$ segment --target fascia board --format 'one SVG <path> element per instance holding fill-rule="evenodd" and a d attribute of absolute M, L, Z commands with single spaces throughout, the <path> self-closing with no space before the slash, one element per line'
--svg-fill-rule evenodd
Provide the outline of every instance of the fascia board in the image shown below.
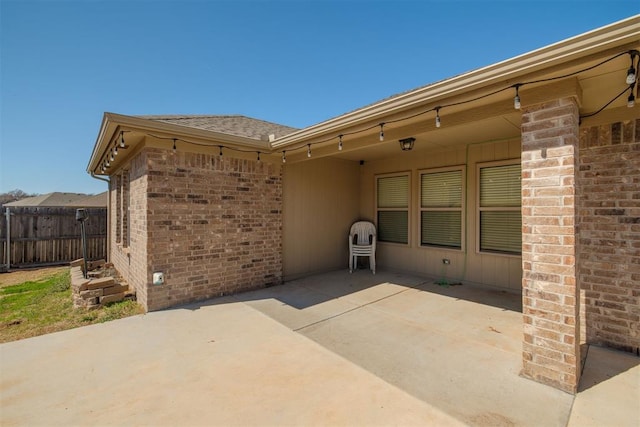
<path fill-rule="evenodd" d="M 241 149 L 246 148 L 252 148 L 261 149 L 266 155 L 270 150 L 269 143 L 223 133 L 194 128 L 142 118 L 106 112 L 104 115 L 100 130 L 87 168 L 88 173 L 92 171 L 97 167 L 97 163 L 117 132 L 121 130 L 153 133 L 167 134 L 180 139 L 196 139 L 202 141 L 212 141 L 212 145 L 219 144 L 224 144 Z"/>
<path fill-rule="evenodd" d="M 105 143 L 104 143 L 108 128 L 110 123 L 109 118 L 110 113 L 104 113 L 101 124 L 96 141 L 93 148 L 91 156 L 87 165 L 87 172 L 92 173 L 94 169 L 96 169 L 97 164 L 97 160 L 100 156 L 99 153 L 103 152 Z M 113 135 L 109 136 L 109 141 L 110 141 Z"/>
<path fill-rule="evenodd" d="M 402 94 L 306 128 L 275 140 L 271 145 L 274 150 L 283 148 L 344 128 L 357 126 L 366 122 L 407 109 L 413 106 L 433 102 L 435 106 L 447 98 L 502 82 L 513 81 L 519 77 L 544 70 L 550 67 L 582 58 L 619 46 L 632 43 L 640 43 L 640 14 L 627 19 L 503 61 Z"/>

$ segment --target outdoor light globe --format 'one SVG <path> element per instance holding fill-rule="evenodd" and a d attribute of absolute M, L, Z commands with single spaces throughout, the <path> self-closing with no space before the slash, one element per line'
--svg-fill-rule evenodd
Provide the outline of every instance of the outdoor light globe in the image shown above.
<path fill-rule="evenodd" d="M 626 79 L 626 84 L 632 85 L 631 84 L 635 83 L 637 77 L 636 73 L 635 68 L 631 67 L 628 71 L 628 73 Z"/>

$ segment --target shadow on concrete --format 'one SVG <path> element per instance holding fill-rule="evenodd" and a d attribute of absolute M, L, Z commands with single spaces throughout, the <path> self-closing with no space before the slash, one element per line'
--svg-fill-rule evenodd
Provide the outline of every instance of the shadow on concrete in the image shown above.
<path fill-rule="evenodd" d="M 399 292 L 412 289 L 491 306 L 505 310 L 522 312 L 522 302 L 521 293 L 479 285 L 454 283 L 439 284 L 431 277 L 411 275 L 389 271 L 379 272 L 375 275 L 369 273 L 367 269 L 350 274 L 346 269 L 304 278 L 271 287 L 233 295 L 234 300 L 245 302 L 274 298 L 287 305 L 302 310 L 337 299 L 381 285 L 390 284 L 398 287 L 388 295 L 379 295 L 384 298 Z"/>
<path fill-rule="evenodd" d="M 579 384 L 578 393 L 583 392 L 589 389 L 612 379 L 617 376 L 629 371 L 640 366 L 640 358 L 630 353 L 623 352 L 618 350 L 605 348 L 591 345 L 585 345 L 582 350 L 583 354 L 583 369 Z"/>
<path fill-rule="evenodd" d="M 437 284 L 434 278 L 384 270 L 379 270 L 374 276 L 367 270 L 348 271 L 340 270 L 290 281 L 281 285 L 214 299 L 181 307 L 192 310 L 226 304 L 244 304 L 271 319 L 414 397 L 450 415 L 468 425 L 566 425 L 573 396 L 520 377 L 522 328 L 521 299 L 519 294 L 479 285 Z M 522 403 L 533 399 L 537 403 L 523 409 Z M 540 413 L 539 405 L 555 409 Z"/>
<path fill-rule="evenodd" d="M 499 289 L 477 285 L 453 284 L 447 284 L 443 285 L 435 282 L 431 282 L 419 287 L 424 291 L 484 305 L 491 306 L 505 310 L 517 312 L 522 312 L 522 298 L 520 292 Z"/>

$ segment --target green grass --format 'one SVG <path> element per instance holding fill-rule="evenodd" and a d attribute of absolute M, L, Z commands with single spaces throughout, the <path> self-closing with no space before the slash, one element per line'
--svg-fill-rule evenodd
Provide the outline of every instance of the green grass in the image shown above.
<path fill-rule="evenodd" d="M 125 301 L 111 304 L 105 307 L 90 311 L 83 309 L 74 309 L 72 301 L 69 272 L 62 272 L 34 282 L 27 282 L 5 287 L 0 289 L 0 342 L 6 342 L 73 328 L 85 325 L 104 322 L 143 313 L 142 308 L 133 301 Z"/>

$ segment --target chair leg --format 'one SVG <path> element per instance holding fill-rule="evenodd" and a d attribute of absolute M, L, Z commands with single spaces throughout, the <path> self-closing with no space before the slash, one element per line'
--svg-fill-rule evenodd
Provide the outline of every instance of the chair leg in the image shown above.
<path fill-rule="evenodd" d="M 349 272 L 352 273 L 353 271 L 353 260 L 354 256 L 350 254 L 349 261 Z"/>
<path fill-rule="evenodd" d="M 372 271 L 372 272 L 375 276 L 376 268 L 375 254 L 371 254 L 373 255 L 370 255 L 370 267 Z"/>

